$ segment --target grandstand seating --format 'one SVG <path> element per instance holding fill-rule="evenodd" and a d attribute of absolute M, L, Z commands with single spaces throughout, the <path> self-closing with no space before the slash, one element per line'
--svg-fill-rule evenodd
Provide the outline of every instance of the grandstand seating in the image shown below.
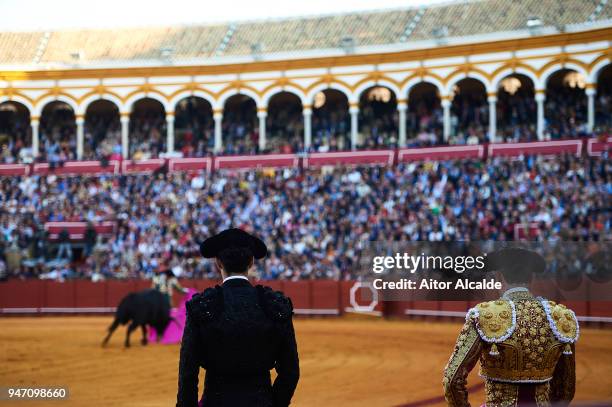
<path fill-rule="evenodd" d="M 227 226 L 245 227 L 272 242 L 270 256 L 258 266 L 264 279 L 351 279 L 358 243 L 384 238 L 416 240 L 611 239 L 612 218 L 606 206 L 610 196 L 611 100 L 609 53 L 605 41 L 612 17 L 612 5 L 604 0 L 473 0 L 380 11 L 187 26 L 0 33 L 0 125 L 0 276 L 40 277 L 53 268 L 55 278 L 144 278 L 163 266 L 176 268 L 189 279 L 215 276 L 213 267 L 197 255 L 199 239 Z M 539 18 L 551 40 L 524 35 L 529 18 Z M 75 254 L 57 250 L 75 262 L 53 260 L 56 243 L 75 244 Z M 87 222 L 93 222 L 99 238 L 96 246 L 81 239 Z M 517 43 L 500 54 L 493 48 L 510 30 Z M 521 76 L 519 86 L 505 88 L 506 75 Z M 433 49 L 448 40 L 476 45 Z M 67 227 L 72 243 L 57 237 Z M 353 46 L 365 55 L 351 55 Z M 485 46 L 476 46 L 486 34 Z M 566 84 L 569 73 L 576 83 Z"/>
<path fill-rule="evenodd" d="M 261 277 L 271 279 L 349 278 L 355 242 L 389 236 L 420 240 L 459 239 L 514 239 L 524 237 L 581 240 L 610 238 L 612 223 L 604 204 L 609 200 L 609 161 L 607 155 L 612 144 L 610 140 L 565 140 L 559 141 L 333 153 L 317 153 L 302 157 L 293 154 L 239 157 L 216 157 L 168 160 L 168 174 L 163 171 L 164 160 L 115 163 L 103 168 L 92 163 L 77 177 L 63 177 L 74 172 L 84 162 L 68 163 L 52 172 L 38 163 L 24 168 L 29 175 L 18 177 L 10 165 L 0 182 L 0 249 L 20 255 L 10 257 L 9 274 L 36 277 L 54 267 L 36 259 L 53 257 L 50 247 L 41 252 L 35 242 L 46 242 L 36 233 L 46 223 L 60 229 L 64 222 L 109 221 L 118 223 L 110 237 L 98 243 L 98 254 L 59 272 L 64 277 L 143 277 L 163 264 L 180 269 L 184 276 L 198 278 L 214 276 L 212 265 L 197 258 L 197 242 L 202 236 L 230 225 L 247 227 L 273 242 L 269 258 L 258 267 Z M 31 260 L 20 267 L 21 255 Z M 109 231 L 100 229 L 100 237 Z"/>

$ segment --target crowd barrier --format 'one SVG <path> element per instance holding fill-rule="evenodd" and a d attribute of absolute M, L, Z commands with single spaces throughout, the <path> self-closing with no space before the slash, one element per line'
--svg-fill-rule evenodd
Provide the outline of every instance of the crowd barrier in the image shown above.
<path fill-rule="evenodd" d="M 479 301 L 393 301 L 381 302 L 369 284 L 353 281 L 315 280 L 305 281 L 266 281 L 261 283 L 290 296 L 296 315 L 337 316 L 347 313 L 353 313 L 400 318 L 411 317 L 444 318 L 464 318 L 467 310 Z M 122 298 L 129 293 L 149 288 L 151 283 L 147 280 L 112 280 L 101 282 L 94 282 L 83 280 L 74 280 L 63 282 L 43 280 L 10 280 L 5 282 L 0 282 L 0 314 L 108 314 L 113 312 Z M 612 323 L 612 301 L 561 301 L 565 294 L 544 284 L 536 289 L 549 299 L 564 303 L 575 311 L 580 321 L 603 323 Z M 212 280 L 181 280 L 181 285 L 201 291 L 218 283 Z M 586 280 L 578 290 L 584 290 L 585 294 L 594 289 Z M 605 286 L 598 284 L 597 289 L 612 290 L 612 282 Z"/>
<path fill-rule="evenodd" d="M 390 165 L 394 164 L 395 150 L 369 150 L 367 151 L 348 151 L 321 153 L 312 153 L 307 155 L 303 161 L 303 167 L 308 168 L 319 167 L 329 165 Z"/>
<path fill-rule="evenodd" d="M 485 159 L 489 157 L 515 157 L 523 155 L 558 155 L 567 153 L 581 156 L 584 150 L 588 156 L 600 156 L 604 151 L 608 151 L 612 145 L 612 136 L 604 140 L 592 138 L 588 139 L 561 140 L 515 143 L 494 143 L 488 144 L 376 150 L 297 154 L 276 154 L 221 156 L 215 156 L 196 158 L 160 158 L 137 161 L 131 160 L 118 161 L 114 160 L 105 163 L 98 161 L 70 161 L 57 166 L 48 163 L 22 164 L 0 164 L 0 176 L 46 175 L 51 173 L 63 176 L 76 175 L 149 174 L 164 168 L 171 172 L 213 171 L 226 169 L 241 170 L 264 168 L 313 168 L 330 165 L 390 165 L 401 162 L 464 159 Z"/>
<path fill-rule="evenodd" d="M 64 176 L 71 175 L 89 174 L 93 175 L 110 174 L 119 174 L 121 170 L 120 161 L 113 160 L 105 164 L 98 161 L 70 161 L 66 162 L 62 165 L 53 165 L 49 163 L 36 163 L 32 165 L 31 172 L 32 174 L 41 175 L 47 175 L 51 173 Z"/>
<path fill-rule="evenodd" d="M 0 283 L 0 313 L 5 314 L 75 313 L 112 313 L 121 299 L 129 293 L 149 288 L 152 282 L 146 280 L 110 280 L 102 282 L 93 282 L 85 280 L 73 280 L 62 282 L 46 280 L 11 280 Z M 351 281 L 341 282 L 329 280 L 315 281 L 267 281 L 262 283 L 287 294 L 292 300 L 296 314 L 311 315 L 338 315 L 351 309 L 350 290 L 353 284 Z M 181 285 L 201 291 L 218 283 L 211 280 L 181 280 Z"/>

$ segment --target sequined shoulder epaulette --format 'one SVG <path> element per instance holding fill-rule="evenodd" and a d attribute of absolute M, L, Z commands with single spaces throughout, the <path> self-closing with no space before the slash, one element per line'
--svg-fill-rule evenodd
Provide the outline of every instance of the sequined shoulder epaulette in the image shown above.
<path fill-rule="evenodd" d="M 506 299 L 501 299 L 494 301 L 484 302 L 469 310 L 466 318 L 473 321 L 480 336 L 483 340 L 489 343 L 501 343 L 510 337 L 514 331 L 516 326 L 516 311 L 514 302 Z"/>
<path fill-rule="evenodd" d="M 257 288 L 264 310 L 269 317 L 277 321 L 284 321 L 290 319 L 293 314 L 293 306 L 291 300 L 281 292 L 272 290 L 272 288 L 259 285 L 255 287 Z"/>
<path fill-rule="evenodd" d="M 575 313 L 564 305 L 553 302 L 540 297 L 538 299 L 544 308 L 550 327 L 553 333 L 558 340 L 563 343 L 575 343 L 579 337 L 579 325 Z"/>
<path fill-rule="evenodd" d="M 205 322 L 212 321 L 217 315 L 221 313 L 222 303 L 222 288 L 218 285 L 212 288 L 208 288 L 201 293 L 196 294 L 186 303 L 187 313 L 198 321 Z"/>

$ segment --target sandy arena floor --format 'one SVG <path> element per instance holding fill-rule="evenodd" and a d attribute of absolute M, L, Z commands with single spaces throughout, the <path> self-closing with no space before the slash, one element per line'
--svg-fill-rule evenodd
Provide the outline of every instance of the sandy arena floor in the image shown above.
<path fill-rule="evenodd" d="M 460 327 L 460 322 L 388 321 L 345 318 L 341 319 L 297 319 L 296 325 L 302 372 L 301 379 L 292 406 L 444 406 L 441 396 L 441 373 Z M 69 387 L 70 400 L 45 404 L 56 406 L 168 406 L 175 404 L 179 346 L 139 345 L 139 331 L 132 336 L 132 349 L 123 349 L 124 328 L 117 330 L 108 348 L 102 349 L 100 344 L 111 317 L 45 317 L 41 318 L 0 318 L 0 386 L 40 386 L 61 385 Z M 612 331 L 584 328 L 578 346 L 577 401 L 612 400 Z M 481 381 L 473 372 L 469 385 L 475 388 L 471 393 L 472 405 L 480 405 L 483 399 Z M 14 403 L 0 402 L 4 405 L 46 405 L 42 402 Z"/>

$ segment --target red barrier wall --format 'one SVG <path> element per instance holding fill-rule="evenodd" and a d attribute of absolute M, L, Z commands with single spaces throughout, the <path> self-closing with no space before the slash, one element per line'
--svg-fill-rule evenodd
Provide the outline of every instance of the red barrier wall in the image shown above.
<path fill-rule="evenodd" d="M 293 305 L 294 309 L 305 310 L 311 307 L 311 281 L 304 281 L 288 282 L 282 281 L 282 290 L 285 294 L 291 298 Z"/>
<path fill-rule="evenodd" d="M 76 281 L 75 294 L 75 307 L 106 307 L 106 296 L 107 284 L 103 282 L 94 282 L 83 280 Z"/>
<path fill-rule="evenodd" d="M 323 280 L 321 281 L 312 281 L 310 308 L 317 310 L 335 310 L 339 314 L 340 306 L 340 297 L 339 293 L 340 287 L 337 281 L 328 280 L 328 281 Z"/>
<path fill-rule="evenodd" d="M 112 280 L 96 283 L 85 280 L 75 280 L 64 282 L 37 280 L 13 280 L 0 283 L 0 313 L 75 312 L 107 312 L 111 312 L 128 293 L 143 290 L 151 287 L 151 282 L 147 280 L 132 280 L 128 281 Z M 341 286 L 338 281 L 273 281 L 255 282 L 266 285 L 291 297 L 296 313 L 300 314 L 331 315 L 340 313 Z M 196 289 L 200 292 L 221 282 L 213 280 L 183 280 L 179 280 L 183 287 Z M 179 299 L 181 295 L 176 295 L 175 302 Z"/>
<path fill-rule="evenodd" d="M 439 310 L 445 312 L 453 312 L 451 313 L 457 312 L 464 313 L 470 308 L 469 305 L 468 301 L 442 301 L 441 300 Z"/>
<path fill-rule="evenodd" d="M 440 310 L 441 302 L 439 301 L 424 301 L 418 300 L 420 301 L 412 301 L 412 309 L 417 310 L 436 311 Z"/>
<path fill-rule="evenodd" d="M 116 307 L 122 299 L 126 295 L 131 292 L 136 291 L 136 286 L 135 281 L 127 281 L 112 280 L 105 282 L 106 287 L 105 296 L 105 306 L 110 307 Z"/>
<path fill-rule="evenodd" d="M 76 307 L 75 296 L 75 281 L 61 282 L 47 281 L 45 285 L 45 301 L 44 306 L 51 308 L 72 308 Z"/>
<path fill-rule="evenodd" d="M 42 307 L 44 303 L 44 291 L 45 281 L 41 280 L 32 280 L 24 281 L 16 280 L 11 282 L 0 283 L 0 308 L 35 308 Z"/>
<path fill-rule="evenodd" d="M 124 296 L 131 292 L 150 288 L 152 282 L 144 280 L 92 282 L 84 280 L 76 280 L 65 282 L 38 280 L 12 280 L 0 283 L 0 314 L 53 312 L 70 313 L 112 312 Z M 354 312 L 354 304 L 366 309 L 369 304 L 370 293 L 367 288 L 353 289 L 355 282 L 349 281 L 315 280 L 317 281 L 269 281 L 257 282 L 283 292 L 292 299 L 296 314 L 309 315 L 337 315 L 349 311 Z M 461 317 L 476 302 L 460 301 L 402 301 L 384 302 L 380 301 L 369 313 L 396 317 L 419 316 Z M 578 316 L 595 321 L 612 322 L 612 301 L 585 301 L 563 300 L 567 297 L 563 292 L 542 282 L 537 290 L 542 293 L 546 293 L 550 299 L 562 302 L 574 310 Z M 592 298 L 606 298 L 601 295 L 612 290 L 612 283 L 594 286 L 585 279 L 577 290 L 592 294 Z M 215 280 L 181 280 L 181 285 L 201 291 L 220 283 Z M 354 292 L 355 303 L 351 302 L 351 291 Z M 179 300 L 181 295 L 175 295 L 175 301 Z M 605 290 L 598 294 L 596 290 Z"/>
<path fill-rule="evenodd" d="M 589 316 L 600 317 L 612 317 L 612 301 L 593 301 L 589 303 Z M 590 288 L 593 296 L 593 298 L 606 298 L 606 294 L 612 292 L 612 282 L 609 282 L 605 284 L 599 284 Z"/>
<path fill-rule="evenodd" d="M 278 280 L 274 280 L 272 281 L 258 281 L 257 283 L 262 285 L 267 286 L 271 288 L 276 291 L 283 291 L 282 283 L 283 282 Z"/>
<path fill-rule="evenodd" d="M 340 306 L 343 313 L 346 309 L 351 307 L 350 298 L 349 292 L 351 287 L 353 286 L 354 282 L 350 281 L 341 281 L 340 284 Z"/>

